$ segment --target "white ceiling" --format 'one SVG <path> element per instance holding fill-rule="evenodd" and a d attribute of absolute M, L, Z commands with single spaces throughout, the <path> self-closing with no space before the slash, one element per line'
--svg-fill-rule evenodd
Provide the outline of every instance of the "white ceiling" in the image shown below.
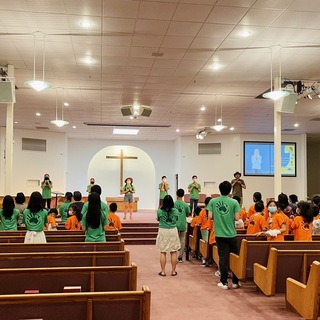
<path fill-rule="evenodd" d="M 292 80 L 305 80 L 311 83 L 320 79 L 320 7 L 317 0 L 157 0 L 153 1 L 119 0 L 72 0 L 68 1 L 0 0 L 0 66 L 15 65 L 16 91 L 15 128 L 33 129 L 37 127 L 48 127 L 50 131 L 66 132 L 69 137 L 80 138 L 112 138 L 112 127 L 86 127 L 85 122 L 131 125 L 170 125 L 170 128 L 141 128 L 138 136 L 132 139 L 173 140 L 180 135 L 195 135 L 201 128 L 215 124 L 216 97 L 222 95 L 223 124 L 235 127 L 234 133 L 273 133 L 273 102 L 254 98 L 270 87 L 270 75 L 271 47 L 281 46 L 282 76 Z M 46 34 L 46 57 L 45 80 L 57 87 L 63 88 L 63 100 L 70 104 L 65 110 L 64 118 L 71 123 L 60 129 L 50 123 L 55 117 L 56 89 L 50 89 L 39 93 L 24 86 L 24 82 L 33 78 L 33 59 L 34 35 L 36 31 Z M 293 133 L 306 133 L 315 136 L 320 134 L 320 124 L 309 119 L 320 116 L 320 100 L 315 95 L 313 100 L 303 99 L 299 101 L 294 114 L 283 114 L 283 129 L 294 129 L 293 124 L 297 122 L 301 125 Z M 120 106 L 136 102 L 151 106 L 153 111 L 150 117 L 131 120 L 121 115 Z M 41 79 L 41 47 L 43 38 L 36 36 L 36 78 Z M 0 126 L 5 126 L 6 107 L 3 103 L 0 107 Z M 85 20 L 92 24 L 87 30 L 80 23 Z M 241 35 L 241 31 L 249 31 L 250 35 L 246 38 Z M 163 57 L 152 57 L 153 52 L 163 53 Z M 209 69 L 212 64 L 221 66 L 218 70 Z M 84 62 L 89 56 L 92 60 L 91 64 Z M 206 111 L 200 112 L 201 105 L 206 106 Z M 227 128 L 223 133 L 233 134 Z M 42 116 L 36 117 L 35 112 L 40 112 Z"/>

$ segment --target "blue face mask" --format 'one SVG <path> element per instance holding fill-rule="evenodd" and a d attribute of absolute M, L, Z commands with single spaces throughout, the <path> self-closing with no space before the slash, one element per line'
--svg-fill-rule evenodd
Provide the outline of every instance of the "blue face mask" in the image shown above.
<path fill-rule="evenodd" d="M 268 207 L 268 211 L 271 213 L 275 213 L 277 210 L 277 208 L 275 207 Z"/>

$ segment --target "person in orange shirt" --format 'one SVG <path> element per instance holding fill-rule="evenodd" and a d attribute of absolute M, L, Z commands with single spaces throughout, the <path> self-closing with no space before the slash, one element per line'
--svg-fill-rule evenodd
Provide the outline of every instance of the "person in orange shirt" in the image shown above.
<path fill-rule="evenodd" d="M 256 234 L 259 232 L 263 231 L 267 231 L 267 222 L 264 217 L 262 212 L 264 209 L 264 205 L 262 201 L 257 201 L 259 202 L 256 202 L 254 210 L 255 210 L 255 214 L 250 217 L 248 226 L 246 234 Z"/>
<path fill-rule="evenodd" d="M 282 217 L 278 212 L 279 208 L 277 203 L 273 200 L 272 200 L 268 202 L 267 206 L 269 213 L 270 214 L 267 222 L 267 226 L 268 230 L 266 231 L 259 232 L 255 235 L 260 236 L 266 236 L 268 241 L 284 241 L 284 233 L 286 230 L 286 224 Z"/>
<path fill-rule="evenodd" d="M 297 207 L 296 211 L 298 215 L 294 219 L 291 225 L 291 227 L 294 233 L 294 240 L 297 241 L 312 241 L 312 224 L 314 216 L 313 215 L 313 210 L 312 206 L 308 203 L 304 201 L 300 201 L 297 205 Z"/>
<path fill-rule="evenodd" d="M 65 224 L 65 228 L 69 230 L 81 230 L 81 213 L 78 207 L 78 206 L 72 204 L 69 206 L 68 213 L 69 217 L 66 222 Z"/>
<path fill-rule="evenodd" d="M 262 194 L 260 192 L 256 192 L 253 194 L 253 198 L 254 204 L 251 205 L 247 213 L 247 218 L 250 219 L 250 217 L 256 213 L 255 209 L 254 207 L 256 202 L 261 201 L 263 202 L 262 198 Z M 265 218 L 265 220 L 267 220 L 269 215 L 268 216 L 268 211 L 267 207 L 264 207 L 262 214 Z"/>
<path fill-rule="evenodd" d="M 284 220 L 286 224 L 286 230 L 284 234 L 285 235 L 290 233 L 291 229 L 291 221 L 292 221 L 289 217 L 291 216 L 293 212 L 291 206 L 290 208 L 289 203 L 287 195 L 283 193 L 282 193 L 278 195 L 278 208 L 279 208 L 278 212 L 282 217 Z"/>
<path fill-rule="evenodd" d="M 58 212 L 56 208 L 51 208 L 48 213 L 48 222 L 45 227 L 45 230 L 57 230 L 58 223 L 57 225 L 55 218 L 58 214 Z"/>
<path fill-rule="evenodd" d="M 116 214 L 117 210 L 117 204 L 115 203 L 111 203 L 109 206 L 110 212 L 108 215 L 108 223 L 107 230 L 120 230 L 122 229 L 122 225 L 120 219 Z"/>
<path fill-rule="evenodd" d="M 201 208 L 200 207 L 196 207 L 194 211 L 194 216 L 192 220 L 190 225 L 191 227 L 195 227 L 196 225 L 199 226 L 201 225 L 201 220 L 199 215 L 201 211 Z"/>
<path fill-rule="evenodd" d="M 242 230 L 246 227 L 248 222 L 247 221 L 247 214 L 245 208 L 241 208 L 241 209 L 239 213 L 239 220 L 235 221 L 236 230 L 237 229 Z M 239 204 L 239 206 L 241 202 L 241 198 L 240 197 L 235 195 L 234 197 L 233 195 L 233 199 L 237 201 Z"/>

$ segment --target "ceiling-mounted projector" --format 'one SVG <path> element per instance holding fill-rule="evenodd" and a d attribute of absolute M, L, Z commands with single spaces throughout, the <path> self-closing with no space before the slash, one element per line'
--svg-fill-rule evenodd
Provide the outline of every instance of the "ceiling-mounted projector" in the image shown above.
<path fill-rule="evenodd" d="M 152 110 L 150 107 L 142 105 L 136 104 L 132 105 L 126 105 L 122 107 L 121 108 L 121 112 L 123 116 L 130 116 L 134 118 L 136 118 L 140 116 L 149 117 L 151 114 Z"/>

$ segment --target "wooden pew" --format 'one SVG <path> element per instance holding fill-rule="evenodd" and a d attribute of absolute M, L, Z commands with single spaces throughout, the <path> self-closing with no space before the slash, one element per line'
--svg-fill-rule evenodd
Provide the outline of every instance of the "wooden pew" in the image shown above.
<path fill-rule="evenodd" d="M 29 319 L 36 319 L 55 320 L 59 319 L 78 320 L 108 319 L 127 320 L 150 320 L 150 310 L 151 294 L 150 290 L 147 286 L 143 286 L 142 291 L 112 292 L 69 293 L 55 294 L 33 294 L 11 295 L 4 295 L 0 296 L 0 309 L 2 314 L 6 320 Z"/>
<path fill-rule="evenodd" d="M 320 310 L 319 306 L 320 302 L 320 262 L 315 260 L 312 264 L 311 269 L 308 280 L 306 285 L 296 280 L 291 278 L 287 278 L 286 283 L 286 304 L 288 308 L 297 312 L 305 319 L 309 319 L 316 320 L 320 315 Z"/>
<path fill-rule="evenodd" d="M 196 254 L 194 255 L 198 255 L 199 247 L 200 232 L 200 228 L 199 226 L 195 226 L 192 231 L 192 236 L 190 233 L 189 236 L 189 250 L 193 251 Z"/>
<path fill-rule="evenodd" d="M 306 277 L 308 268 L 312 262 L 312 261 L 320 259 L 320 250 L 279 250 L 275 248 L 271 248 L 269 254 L 267 268 L 257 263 L 254 264 L 254 282 L 263 293 L 267 296 L 272 296 L 276 293 L 285 293 L 286 279 L 290 277 L 297 280 L 306 281 Z"/>
<path fill-rule="evenodd" d="M 81 230 L 67 230 L 63 228 L 56 230 L 49 230 L 51 231 L 45 230 L 45 234 L 56 235 L 81 235 L 85 234 L 85 232 Z M 26 228 L 24 227 L 18 227 L 18 230 L 16 231 L 0 231 L 0 236 L 4 235 L 7 236 L 15 236 L 22 235 L 24 236 L 26 232 Z M 120 231 L 114 230 L 109 230 L 105 231 L 105 235 L 116 234 Z"/>
<path fill-rule="evenodd" d="M 230 267 L 231 271 L 235 273 L 238 278 L 243 281 L 253 278 L 253 267 L 254 263 L 258 263 L 262 265 L 267 265 L 270 247 L 274 247 L 283 250 L 320 250 L 320 241 L 304 242 L 306 241 L 284 241 L 280 242 L 270 241 L 249 241 L 243 238 L 240 248 L 239 255 L 231 253 L 229 257 L 230 261 Z"/>
<path fill-rule="evenodd" d="M 123 251 L 107 251 L 85 252 L 51 252 L 5 253 L 0 253 L 0 268 L 32 268 L 43 267 L 41 268 L 50 267 L 73 267 L 96 266 L 128 266 L 130 257 L 129 250 Z"/>
<path fill-rule="evenodd" d="M 85 235 L 54 235 L 46 234 L 46 238 L 47 242 L 85 242 Z M 23 236 L 13 236 L 9 237 L 5 236 L 0 236 L 0 243 L 23 243 L 25 237 Z M 120 241 L 121 239 L 121 234 L 120 233 L 116 234 L 106 235 L 106 241 Z"/>
<path fill-rule="evenodd" d="M 61 242 L 63 243 L 57 242 L 40 244 L 8 243 L 4 243 L 0 244 L 0 253 L 6 253 L 21 252 L 52 252 L 56 251 L 61 252 L 74 252 L 97 251 L 124 251 L 124 240 L 119 241 L 109 242 L 98 242 L 94 243 L 86 242 Z"/>
<path fill-rule="evenodd" d="M 133 263 L 129 266 L 118 266 L 96 267 L 69 267 L 47 268 L 22 268 L 0 269 L 0 295 L 9 294 L 23 294 L 27 289 L 39 290 L 39 293 L 63 293 L 63 286 L 81 286 L 81 291 L 86 292 L 126 291 L 133 291 L 137 290 L 137 265 Z"/>

